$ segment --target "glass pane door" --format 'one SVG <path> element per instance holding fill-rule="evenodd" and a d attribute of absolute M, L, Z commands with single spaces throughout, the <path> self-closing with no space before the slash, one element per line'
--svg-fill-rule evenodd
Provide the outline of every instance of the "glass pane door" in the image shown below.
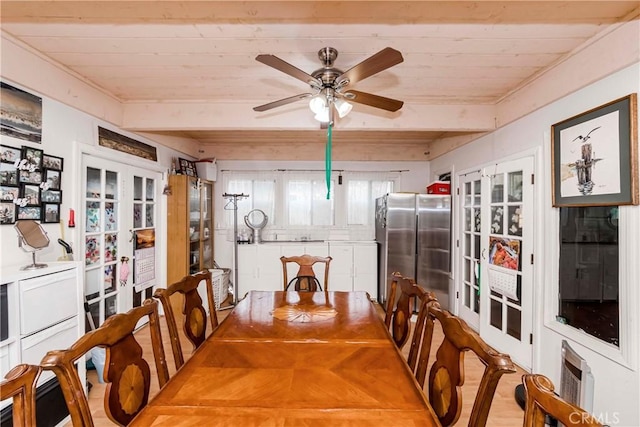
<path fill-rule="evenodd" d="M 491 345 L 500 351 L 507 353 L 523 367 L 531 367 L 532 297 L 533 269 L 531 263 L 533 243 L 532 217 L 533 213 L 533 186 L 530 179 L 533 167 L 533 159 L 527 158 L 500 164 L 487 169 L 485 181 L 487 191 L 483 192 L 482 255 L 481 318 L 480 335 Z"/>
<path fill-rule="evenodd" d="M 145 299 L 152 297 L 153 287 L 157 282 L 157 265 L 156 240 L 157 184 L 157 179 L 152 171 L 146 174 L 141 173 L 133 176 L 133 203 L 131 237 L 133 241 L 133 253 L 131 299 L 131 307 L 139 307 Z"/>
<path fill-rule="evenodd" d="M 85 295 L 94 325 L 98 327 L 109 317 L 118 312 L 118 300 L 120 289 L 118 282 L 120 246 L 122 231 L 120 218 L 121 208 L 121 196 L 119 192 L 123 172 L 115 168 L 103 168 L 89 166 L 85 167 L 85 186 L 84 213 L 82 221 L 85 269 Z"/>
<path fill-rule="evenodd" d="M 159 173 L 96 157 L 85 155 L 83 159 L 83 183 L 82 242 L 84 247 L 85 275 L 85 295 L 94 325 L 87 325 L 97 327 L 114 314 L 127 311 L 133 307 L 141 305 L 144 300 L 152 296 L 153 288 L 159 278 L 155 252 L 156 242 L 157 210 Z"/>
<path fill-rule="evenodd" d="M 469 325 L 477 331 L 479 327 L 480 297 L 480 257 L 481 235 L 481 185 L 480 172 L 475 172 L 462 175 L 459 179 L 460 185 L 459 204 L 461 208 L 459 212 L 460 218 L 459 222 L 461 233 L 458 237 L 458 252 L 460 261 L 457 275 L 458 305 L 458 313 Z"/>

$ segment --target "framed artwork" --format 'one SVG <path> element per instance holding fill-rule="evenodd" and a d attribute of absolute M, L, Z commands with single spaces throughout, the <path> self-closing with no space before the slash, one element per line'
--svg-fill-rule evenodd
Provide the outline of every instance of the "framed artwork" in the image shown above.
<path fill-rule="evenodd" d="M 0 134 L 36 143 L 41 143 L 42 123 L 42 98 L 12 86 L 4 82 L 0 82 Z"/>
<path fill-rule="evenodd" d="M 5 163 L 9 163 L 13 164 L 17 160 L 21 159 L 21 149 L 9 146 L 0 145 L 0 162 Z"/>
<path fill-rule="evenodd" d="M 48 185 L 48 189 L 57 190 L 61 190 L 61 171 L 57 170 L 49 169 L 45 169 L 43 182 L 44 182 Z"/>
<path fill-rule="evenodd" d="M 555 124 L 551 127 L 552 157 L 552 201 L 554 207 L 629 205 L 637 205 L 639 201 L 638 189 L 637 116 L 637 94 L 634 93 Z"/>
<path fill-rule="evenodd" d="M 42 181 L 42 173 L 43 172 L 39 171 L 19 170 L 19 182 L 21 183 L 40 184 Z"/>
<path fill-rule="evenodd" d="M 60 157 L 43 154 L 42 161 L 42 168 L 49 169 L 59 171 L 63 171 L 63 158 Z"/>
<path fill-rule="evenodd" d="M 17 168 L 14 165 L 6 163 L 0 163 L 0 185 L 9 186 L 18 186 L 18 178 L 19 176 Z"/>
<path fill-rule="evenodd" d="M 15 222 L 16 209 L 16 205 L 12 202 L 0 202 L 0 224 L 14 224 Z"/>
<path fill-rule="evenodd" d="M 29 171 L 38 171 L 42 169 L 43 150 L 33 148 L 25 146 L 23 146 L 21 152 L 21 158 L 26 160 L 26 166 Z"/>
<path fill-rule="evenodd" d="M 19 187 L 0 186 L 0 201 L 12 201 L 19 198 Z"/>
<path fill-rule="evenodd" d="M 157 152 L 156 147 L 146 144 L 136 140 L 101 127 L 98 127 L 98 145 L 150 160 L 157 161 Z"/>
<path fill-rule="evenodd" d="M 195 165 L 195 163 L 186 159 L 180 158 L 178 158 L 179 170 L 178 172 L 181 174 L 190 176 L 197 177 L 197 171 Z"/>
<path fill-rule="evenodd" d="M 37 220 L 41 220 L 41 206 L 28 206 L 22 207 L 18 206 L 17 209 L 17 219 L 20 220 L 24 219 Z"/>
<path fill-rule="evenodd" d="M 39 185 L 31 184 L 23 184 L 21 190 L 21 198 L 26 200 L 26 206 L 33 206 L 40 205 L 40 189 Z"/>
<path fill-rule="evenodd" d="M 46 190 L 42 191 L 41 196 L 41 201 L 44 203 L 62 203 L 62 191 L 60 190 L 54 190 L 48 189 L 50 190 Z"/>
<path fill-rule="evenodd" d="M 54 203 L 42 203 L 42 210 L 44 214 L 42 220 L 43 223 L 60 223 L 60 204 Z"/>

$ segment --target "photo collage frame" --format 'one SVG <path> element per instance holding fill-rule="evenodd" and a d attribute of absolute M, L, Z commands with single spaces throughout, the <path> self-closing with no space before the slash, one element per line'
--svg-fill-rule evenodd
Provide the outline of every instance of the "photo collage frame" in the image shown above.
<path fill-rule="evenodd" d="M 64 158 L 47 154 L 40 149 L 27 146 L 15 147 L 7 145 L 0 145 L 0 224 L 14 224 L 16 220 L 28 219 L 41 221 L 45 223 L 58 223 L 60 219 L 60 206 L 62 202 L 62 193 L 61 184 Z"/>

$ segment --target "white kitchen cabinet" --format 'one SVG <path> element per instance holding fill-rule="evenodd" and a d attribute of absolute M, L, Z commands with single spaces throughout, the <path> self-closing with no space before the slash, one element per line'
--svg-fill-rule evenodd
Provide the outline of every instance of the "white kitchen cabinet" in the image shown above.
<path fill-rule="evenodd" d="M 19 266 L 3 267 L 0 282 L 5 306 L 0 307 L 0 311 L 5 311 L 3 333 L 0 339 L 0 377 L 4 377 L 10 369 L 21 363 L 38 364 L 48 351 L 68 348 L 85 333 L 82 270 L 80 262 L 50 262 L 47 267 L 36 270 L 22 271 Z M 43 394 L 62 395 L 57 392 L 58 387 L 52 387 L 50 381 L 56 376 L 50 371 L 43 371 L 38 380 L 38 394 L 37 415 L 43 416 L 52 410 L 46 404 L 66 406 L 64 400 L 58 401 L 54 398 L 43 398 Z M 79 359 L 78 373 L 83 384 L 86 380 L 86 367 L 83 359 Z M 11 400 L 4 400 L 0 408 L 11 404 Z"/>
<path fill-rule="evenodd" d="M 330 266 L 329 277 L 329 289 L 333 291 L 353 291 L 353 244 L 347 243 L 338 243 L 330 242 L 329 247 L 330 255 L 332 259 Z"/>
<path fill-rule="evenodd" d="M 271 243 L 267 244 L 250 244 L 238 246 L 238 298 L 242 299 L 250 290 L 278 290 L 282 288 L 283 278 L 282 279 L 281 248 L 280 244 Z"/>
<path fill-rule="evenodd" d="M 372 299 L 377 299 L 377 251 L 375 242 L 289 242 L 277 243 L 273 242 L 238 246 L 238 297 L 243 298 L 249 290 L 280 290 L 283 286 L 282 264 L 280 260 L 281 256 L 296 256 L 306 254 L 317 256 L 331 256 L 332 260 L 329 269 L 329 291 L 344 291 L 363 290 L 369 293 Z M 324 283 L 324 265 L 317 264 L 318 268 L 313 270 L 320 283 Z M 294 277 L 297 272 L 296 267 L 292 265 L 288 271 L 288 277 Z"/>
<path fill-rule="evenodd" d="M 366 291 L 372 300 L 377 300 L 378 296 L 378 289 L 377 285 L 378 281 L 377 274 L 378 274 L 377 259 L 377 244 L 373 242 L 354 243 L 353 264 L 354 272 L 353 281 L 353 291 Z"/>
<path fill-rule="evenodd" d="M 375 242 L 329 242 L 329 254 L 333 259 L 331 263 L 330 276 L 330 289 L 337 291 L 367 291 L 374 301 L 377 297 L 377 251 Z"/>

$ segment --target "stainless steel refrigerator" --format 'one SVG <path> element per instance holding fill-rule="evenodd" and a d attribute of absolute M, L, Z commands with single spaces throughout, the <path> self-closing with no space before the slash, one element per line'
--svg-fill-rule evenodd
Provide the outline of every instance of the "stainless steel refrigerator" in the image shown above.
<path fill-rule="evenodd" d="M 453 303 L 453 294 L 450 273 L 451 260 L 450 255 L 451 195 L 440 195 L 405 193 L 390 193 L 376 200 L 376 239 L 378 246 L 378 300 L 385 307 L 389 285 L 392 273 L 397 271 L 405 276 L 415 278 L 417 283 L 426 289 L 435 293 L 442 307 L 449 310 Z"/>

